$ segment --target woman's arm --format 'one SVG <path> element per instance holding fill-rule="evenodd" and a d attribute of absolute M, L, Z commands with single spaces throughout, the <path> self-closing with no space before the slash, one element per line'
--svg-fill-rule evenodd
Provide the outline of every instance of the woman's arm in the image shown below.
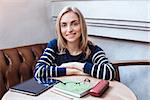
<path fill-rule="evenodd" d="M 108 60 L 108 58 L 106 58 L 104 51 L 98 47 L 97 48 L 96 52 L 92 55 L 92 60 L 91 62 L 93 63 L 87 62 L 86 62 L 84 67 L 83 70 L 84 72 L 92 76 L 93 77 L 101 79 L 109 80 L 113 80 L 115 77 L 116 73 L 115 69 L 112 65 Z"/>
<path fill-rule="evenodd" d="M 49 79 L 52 77 L 62 76 L 66 75 L 66 68 L 58 68 L 58 66 L 56 66 L 54 59 L 55 61 L 55 55 L 56 55 L 53 49 L 48 47 L 44 50 L 44 52 L 38 61 L 35 67 L 34 74 L 35 79 L 40 83 L 48 84 L 51 80 Z"/>
<path fill-rule="evenodd" d="M 53 40 L 51 40 L 48 44 L 48 46 L 44 51 L 42 55 L 38 61 L 35 67 L 34 74 L 35 79 L 40 83 L 45 83 L 47 84 L 52 81 L 49 79 L 52 77 L 62 76 L 66 75 L 66 68 L 59 68 L 59 66 L 57 66 L 56 61 L 55 63 L 56 59 L 57 53 L 56 55 L 57 47 L 57 40 L 55 39 Z"/>

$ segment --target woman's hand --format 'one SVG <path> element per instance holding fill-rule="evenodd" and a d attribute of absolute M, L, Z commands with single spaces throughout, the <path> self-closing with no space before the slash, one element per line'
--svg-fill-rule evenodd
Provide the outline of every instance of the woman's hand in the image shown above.
<path fill-rule="evenodd" d="M 83 68 L 85 64 L 86 63 L 74 62 L 69 62 L 67 63 L 63 63 L 60 67 L 66 68 L 66 74 L 69 75 L 87 75 L 87 74 L 83 72 Z"/>
<path fill-rule="evenodd" d="M 70 68 L 66 68 L 66 75 L 87 75 L 87 74 L 77 69 Z"/>
<path fill-rule="evenodd" d="M 79 70 L 83 72 L 83 68 L 85 64 L 86 63 L 74 62 L 67 62 L 69 63 L 64 63 L 60 66 L 66 68 L 76 69 Z"/>

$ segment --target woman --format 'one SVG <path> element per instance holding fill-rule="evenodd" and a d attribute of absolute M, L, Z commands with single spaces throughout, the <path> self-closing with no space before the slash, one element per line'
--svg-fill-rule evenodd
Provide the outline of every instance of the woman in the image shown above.
<path fill-rule="evenodd" d="M 65 7 L 60 13 L 57 18 L 56 23 L 56 31 L 58 38 L 50 41 L 48 44 L 48 46 L 45 50 L 43 54 L 38 61 L 36 65 L 34 76 L 37 81 L 41 83 L 49 83 L 50 81 L 50 77 L 55 77 L 69 75 L 82 75 L 87 74 L 93 77 L 103 79 L 109 80 L 113 80 L 115 77 L 115 69 L 105 56 L 105 54 L 103 50 L 99 47 L 95 45 L 94 45 L 88 40 L 87 29 L 84 17 L 78 9 L 74 7 Z"/>

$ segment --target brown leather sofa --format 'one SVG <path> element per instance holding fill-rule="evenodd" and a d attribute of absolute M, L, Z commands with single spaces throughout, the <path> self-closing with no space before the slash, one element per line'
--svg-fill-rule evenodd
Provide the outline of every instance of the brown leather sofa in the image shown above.
<path fill-rule="evenodd" d="M 46 46 L 46 42 L 45 44 L 38 44 L 26 46 L 19 47 L 7 49 L 0 50 L 0 100 L 4 94 L 8 91 L 9 87 L 11 87 L 24 81 L 29 79 L 33 77 L 33 70 L 37 60 L 38 60 L 41 55 L 43 51 Z"/>

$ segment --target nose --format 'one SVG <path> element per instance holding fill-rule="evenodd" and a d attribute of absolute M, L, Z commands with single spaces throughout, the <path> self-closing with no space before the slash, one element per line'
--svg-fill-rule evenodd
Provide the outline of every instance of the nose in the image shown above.
<path fill-rule="evenodd" d="M 68 24 L 67 30 L 68 32 L 72 32 L 72 27 L 69 25 Z"/>

